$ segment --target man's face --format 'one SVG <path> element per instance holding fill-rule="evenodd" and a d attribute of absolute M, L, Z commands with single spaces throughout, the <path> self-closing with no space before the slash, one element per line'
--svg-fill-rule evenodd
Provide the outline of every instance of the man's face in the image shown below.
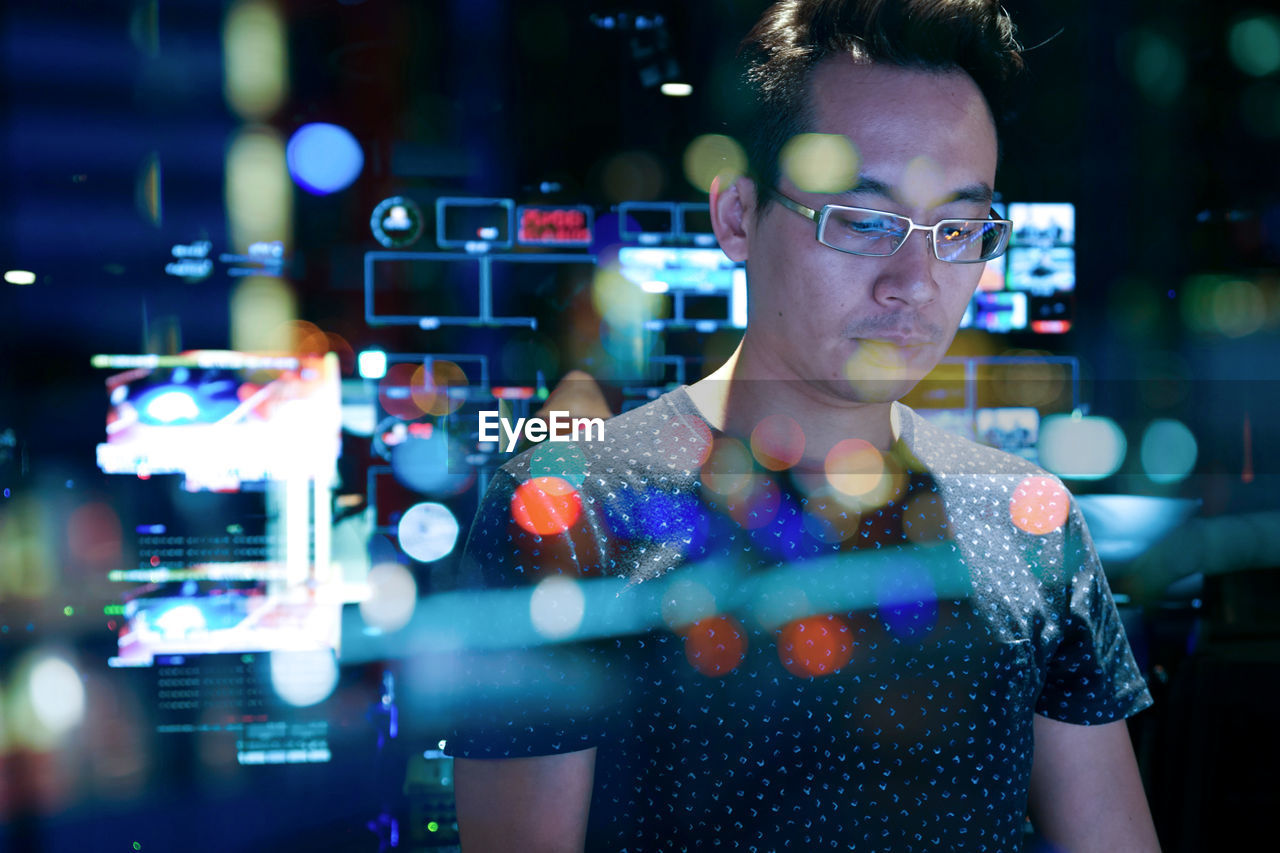
<path fill-rule="evenodd" d="M 845 254 L 817 242 L 815 223 L 769 200 L 761 187 L 747 228 L 746 259 L 751 292 L 747 344 L 777 377 L 801 379 L 824 392 L 848 401 L 881 402 L 901 397 L 938 363 L 952 340 L 980 276 L 984 264 L 950 264 L 935 259 L 925 233 L 915 231 L 892 257 L 873 257 Z M 859 183 L 848 193 L 805 192 L 783 171 L 778 191 L 817 211 L 828 203 L 862 207 L 905 215 L 921 226 L 946 218 L 986 218 L 998 155 L 995 131 L 986 102 L 972 79 L 962 72 L 932 73 L 878 65 L 857 65 L 845 56 L 826 61 L 816 69 L 809 88 L 815 132 L 846 136 L 858 155 Z"/>

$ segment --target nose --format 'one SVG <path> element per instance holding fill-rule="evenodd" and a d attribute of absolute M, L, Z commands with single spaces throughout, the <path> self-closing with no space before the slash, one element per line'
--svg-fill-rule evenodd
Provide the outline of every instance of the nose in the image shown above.
<path fill-rule="evenodd" d="M 883 259 L 874 287 L 875 300 L 887 308 L 922 307 L 938 297 L 939 289 L 935 276 L 936 266 L 942 262 L 937 260 L 930 242 L 932 235 L 928 230 L 912 231 L 894 254 Z"/>

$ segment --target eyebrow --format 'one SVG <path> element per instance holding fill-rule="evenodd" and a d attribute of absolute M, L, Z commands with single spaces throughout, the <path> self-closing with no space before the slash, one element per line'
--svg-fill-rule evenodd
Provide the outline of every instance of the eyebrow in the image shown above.
<path fill-rule="evenodd" d="M 893 186 L 866 175 L 859 175 L 857 185 L 839 194 L 843 196 L 853 196 L 871 194 L 893 201 L 897 201 L 897 194 Z M 994 197 L 993 189 L 984 182 L 977 182 L 957 189 L 952 192 L 945 203 L 968 202 L 990 205 Z"/>

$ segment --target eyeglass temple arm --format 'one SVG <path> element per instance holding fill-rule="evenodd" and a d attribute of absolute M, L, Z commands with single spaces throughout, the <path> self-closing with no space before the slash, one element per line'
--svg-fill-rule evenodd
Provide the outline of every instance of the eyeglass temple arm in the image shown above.
<path fill-rule="evenodd" d="M 766 192 L 785 207 L 808 218 L 816 223 L 819 218 L 819 211 L 813 209 L 799 203 L 785 196 L 773 187 L 766 187 Z"/>

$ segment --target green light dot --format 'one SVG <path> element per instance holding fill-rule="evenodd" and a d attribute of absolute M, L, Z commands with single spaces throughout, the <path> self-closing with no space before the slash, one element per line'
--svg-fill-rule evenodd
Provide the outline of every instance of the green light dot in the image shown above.
<path fill-rule="evenodd" d="M 64 607 L 64 615 L 69 616 L 73 615 L 75 609 L 69 605 Z"/>
<path fill-rule="evenodd" d="M 427 825 L 428 831 L 433 833 L 439 830 L 439 826 L 438 822 L 434 821 L 430 821 Z"/>
<path fill-rule="evenodd" d="M 140 850 L 141 846 L 140 842 L 133 842 L 133 846 L 132 844 L 134 850 Z"/>
<path fill-rule="evenodd" d="M 1229 35 L 1228 44 L 1231 57 L 1238 68 L 1247 74 L 1258 77 L 1266 76 L 1280 69 L 1280 19 L 1272 15 L 1260 15 L 1239 21 L 1232 26 Z"/>

